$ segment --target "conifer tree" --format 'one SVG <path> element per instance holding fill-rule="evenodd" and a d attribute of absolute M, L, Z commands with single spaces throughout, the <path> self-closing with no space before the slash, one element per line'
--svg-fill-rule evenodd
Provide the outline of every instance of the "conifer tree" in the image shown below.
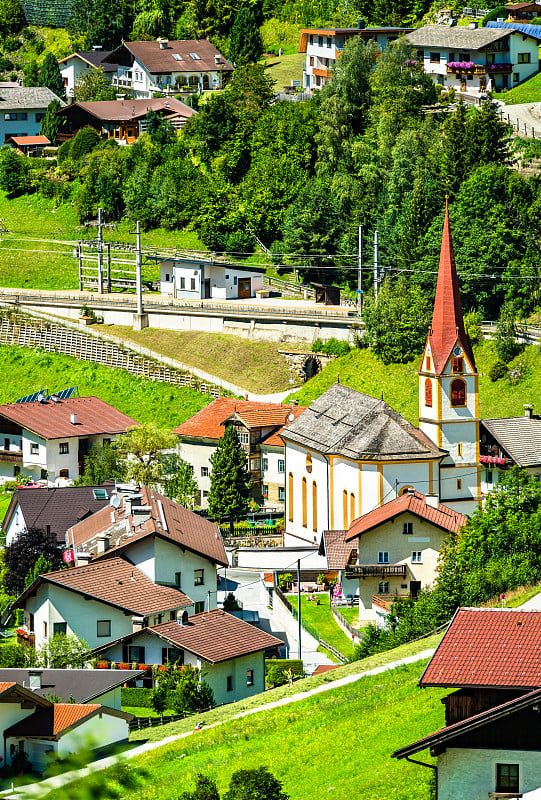
<path fill-rule="evenodd" d="M 498 107 L 491 101 L 486 101 L 482 104 L 481 109 L 473 108 L 468 115 L 466 127 L 467 131 L 467 161 L 466 166 L 468 173 L 479 166 L 493 163 L 500 164 L 507 162 L 508 151 L 509 126 L 501 121 L 498 111 Z"/>
<path fill-rule="evenodd" d="M 211 484 L 208 498 L 209 512 L 217 522 L 229 521 L 231 536 L 234 532 L 234 521 L 245 516 L 249 509 L 249 504 L 251 484 L 247 468 L 247 457 L 239 442 L 235 426 L 227 426 L 224 434 L 218 443 L 217 447 L 210 460 L 212 465 Z"/>
<path fill-rule="evenodd" d="M 263 52 L 263 46 L 261 34 L 253 11 L 249 8 L 244 7 L 237 12 L 231 31 L 230 40 L 230 57 L 236 66 L 241 66 L 251 63 L 255 63 L 260 59 Z"/>
<path fill-rule="evenodd" d="M 444 134 L 441 159 L 441 173 L 446 193 L 452 198 L 456 195 L 466 174 L 466 152 L 467 148 L 466 107 L 463 101 L 460 97 L 454 111 L 450 116 L 444 128 Z"/>
<path fill-rule="evenodd" d="M 39 74 L 39 85 L 48 88 L 60 99 L 64 99 L 65 95 L 65 91 L 61 74 L 58 62 L 52 52 L 48 52 L 45 57 L 44 61 Z"/>
<path fill-rule="evenodd" d="M 55 114 L 61 107 L 60 100 L 53 100 L 48 106 L 45 116 L 42 120 L 40 128 L 40 133 L 48 138 L 54 146 L 58 144 L 58 134 L 61 124 L 61 122 L 65 121 Z"/>

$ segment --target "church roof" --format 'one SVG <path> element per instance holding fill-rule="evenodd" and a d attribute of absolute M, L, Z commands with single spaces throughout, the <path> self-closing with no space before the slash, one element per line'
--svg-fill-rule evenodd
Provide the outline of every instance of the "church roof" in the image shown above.
<path fill-rule="evenodd" d="M 449 219 L 448 207 L 446 202 L 446 208 L 442 239 L 436 294 L 434 306 L 432 324 L 428 339 L 430 345 L 432 358 L 436 375 L 441 375 L 451 355 L 452 350 L 458 339 L 463 350 L 474 371 L 476 370 L 475 362 L 471 344 L 465 330 L 451 234 Z"/>
<path fill-rule="evenodd" d="M 443 457 L 446 453 L 435 446 L 423 432 L 413 426 L 385 402 L 356 391 L 341 384 L 335 384 L 314 401 L 308 409 L 282 431 L 281 435 L 284 441 L 296 443 L 324 454 L 338 455 L 353 459 L 381 461 L 424 459 L 435 459 Z"/>

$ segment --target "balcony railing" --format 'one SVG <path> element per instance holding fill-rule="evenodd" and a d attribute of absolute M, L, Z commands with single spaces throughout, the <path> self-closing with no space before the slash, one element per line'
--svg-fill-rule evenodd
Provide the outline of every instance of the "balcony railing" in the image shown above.
<path fill-rule="evenodd" d="M 112 87 L 122 88 L 133 89 L 133 80 L 132 78 L 113 76 L 112 81 Z"/>
<path fill-rule="evenodd" d="M 378 595 L 373 595 L 372 600 L 373 605 L 385 611 L 390 612 L 394 603 L 399 600 L 403 600 L 407 599 L 408 595 L 376 594 Z"/>
<path fill-rule="evenodd" d="M 0 448 L 0 462 L 5 462 L 9 463 L 22 464 L 23 458 L 22 450 L 7 450 Z"/>
<path fill-rule="evenodd" d="M 357 565 L 347 566 L 345 573 L 347 578 L 391 577 L 392 576 L 405 578 L 407 573 L 407 565 L 403 564 L 378 564 L 376 565 Z"/>
<path fill-rule="evenodd" d="M 510 74 L 513 69 L 513 65 L 508 63 L 500 63 L 484 65 L 478 64 L 471 62 L 448 62 L 447 65 L 446 70 L 448 74 L 455 73 L 465 73 L 481 75 Z"/>

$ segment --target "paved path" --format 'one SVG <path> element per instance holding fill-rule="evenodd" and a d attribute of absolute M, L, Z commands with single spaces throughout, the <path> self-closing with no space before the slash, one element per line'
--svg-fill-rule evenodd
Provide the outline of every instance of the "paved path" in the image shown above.
<path fill-rule="evenodd" d="M 541 610 L 541 592 L 530 599 L 520 606 L 518 610 Z"/>
<path fill-rule="evenodd" d="M 50 778 L 39 783 L 27 785 L 13 792 L 3 792 L 2 797 L 8 797 L 12 800 L 31 800 L 95 771 L 102 770 L 122 760 L 130 759 L 193 735 L 195 731 L 190 731 L 185 733 L 167 737 L 157 742 L 149 742 L 127 751 L 119 756 L 111 757 L 94 762 L 84 769 L 74 771 Z M 415 655 L 403 658 L 379 667 L 322 684 L 315 688 L 232 715 L 228 719 L 205 726 L 209 728 L 216 727 L 232 720 L 291 704 L 322 693 L 351 684 L 367 676 L 377 675 L 400 666 L 414 663 L 431 657 L 436 649 L 427 649 Z"/>

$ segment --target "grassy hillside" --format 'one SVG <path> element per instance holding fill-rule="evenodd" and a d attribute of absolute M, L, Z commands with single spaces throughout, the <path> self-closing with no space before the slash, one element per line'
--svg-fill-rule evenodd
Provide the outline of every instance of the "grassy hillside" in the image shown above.
<path fill-rule="evenodd" d="M 498 94 L 498 100 L 502 100 L 507 104 L 517 104 L 538 102 L 541 101 L 541 74 L 537 74 L 521 85 L 507 92 Z"/>
<path fill-rule="evenodd" d="M 419 358 L 407 364 L 384 365 L 370 350 L 353 350 L 346 356 L 336 359 L 292 397 L 301 405 L 308 405 L 339 379 L 345 385 L 375 397 L 381 397 L 414 424 L 418 422 L 418 382 L 417 373 Z M 541 395 L 541 355 L 539 346 L 530 346 L 511 364 L 525 374 L 515 386 L 505 378 L 493 383 L 487 375 L 491 365 L 497 360 L 493 344 L 488 340 L 474 348 L 477 367 L 481 375 L 479 384 L 481 417 L 486 418 L 523 415 L 523 403 L 536 403 Z"/>
<path fill-rule="evenodd" d="M 291 80 L 302 80 L 302 73 L 303 63 L 306 59 L 306 54 L 297 52 L 292 54 L 264 60 L 265 67 L 268 74 L 276 83 L 275 87 L 276 91 L 282 90 L 283 88 L 291 85 Z"/>
<path fill-rule="evenodd" d="M 0 403 L 12 402 L 22 396 L 46 387 L 51 391 L 77 385 L 80 396 L 95 395 L 99 397 L 140 422 L 154 421 L 157 425 L 171 429 L 175 427 L 209 403 L 211 398 L 194 390 L 139 378 L 121 370 L 113 369 L 90 362 L 81 362 L 72 357 L 19 347 L 0 346 L 0 366 L 2 381 L 0 387 Z"/>
<path fill-rule="evenodd" d="M 194 777 L 199 771 L 216 778 L 219 789 L 225 790 L 233 771 L 265 765 L 281 780 L 291 800 L 302 800 L 346 796 L 351 793 L 366 800 L 429 800 L 430 771 L 389 758 L 393 750 L 441 727 L 444 722 L 444 710 L 440 701 L 445 692 L 434 690 L 420 690 L 416 684 L 424 664 L 421 662 L 372 677 L 367 677 L 347 686 L 329 691 L 286 706 L 232 721 L 173 743 L 147 755 L 137 757 L 133 763 L 147 773 L 140 787 L 123 792 L 123 797 L 141 800 L 176 800 L 182 792 L 192 788 Z M 160 735 L 167 736 L 174 726 L 165 726 Z M 56 791 L 46 797 L 60 798 L 63 793 Z M 267 692 L 264 700 L 270 701 L 274 692 Z M 235 706 L 229 706 L 230 713 L 235 713 Z M 357 662 L 356 669 L 362 670 L 361 662 Z M 299 692 L 301 683 L 292 688 Z"/>

